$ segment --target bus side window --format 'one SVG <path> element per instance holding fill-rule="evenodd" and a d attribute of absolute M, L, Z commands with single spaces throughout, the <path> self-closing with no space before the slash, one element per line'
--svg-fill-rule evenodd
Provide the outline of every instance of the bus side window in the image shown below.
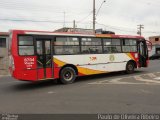
<path fill-rule="evenodd" d="M 123 41 L 122 48 L 123 52 L 137 52 L 137 43 L 135 39 L 123 39 Z"/>
<path fill-rule="evenodd" d="M 102 53 L 102 45 L 101 38 L 82 38 L 81 41 L 81 50 L 82 54 L 97 54 Z"/>

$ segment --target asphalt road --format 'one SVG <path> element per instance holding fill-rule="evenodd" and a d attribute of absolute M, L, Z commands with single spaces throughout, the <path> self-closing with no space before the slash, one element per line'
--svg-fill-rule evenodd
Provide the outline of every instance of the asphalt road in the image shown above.
<path fill-rule="evenodd" d="M 160 113 L 160 60 L 152 60 L 148 68 L 139 69 L 133 74 L 127 75 L 121 72 L 99 75 L 90 76 L 78 78 L 78 79 L 74 84 L 64 85 L 59 85 L 55 83 L 57 82 L 51 81 L 46 81 L 39 83 L 30 83 L 16 80 L 8 76 L 4 77 L 0 76 L 0 113 L 34 113 L 43 114 L 48 113 L 54 114 L 58 113 L 62 114 L 69 113 L 94 113 L 92 114 L 101 113 Z"/>

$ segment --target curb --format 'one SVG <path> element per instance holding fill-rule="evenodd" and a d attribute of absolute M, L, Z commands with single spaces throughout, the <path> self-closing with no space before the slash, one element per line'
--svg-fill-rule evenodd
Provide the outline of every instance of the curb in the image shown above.
<path fill-rule="evenodd" d="M 0 79 L 2 77 L 7 77 L 12 75 L 7 74 L 9 75 L 0 75 Z"/>

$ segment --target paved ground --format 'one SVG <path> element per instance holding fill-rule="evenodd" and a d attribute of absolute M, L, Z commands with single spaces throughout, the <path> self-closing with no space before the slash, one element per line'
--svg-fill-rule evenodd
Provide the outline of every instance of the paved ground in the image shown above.
<path fill-rule="evenodd" d="M 160 111 L 160 66 L 160 60 L 155 60 L 150 62 L 150 67 L 145 69 L 146 68 L 137 70 L 134 74 L 127 75 L 122 72 L 91 76 L 78 78 L 78 79 L 74 84 L 66 85 L 59 85 L 55 83 L 57 82 L 51 81 L 47 81 L 35 84 L 26 82 L 18 81 L 8 76 L 4 77 L 0 76 L 0 113 L 45 113 L 159 113 Z"/>
<path fill-rule="evenodd" d="M 140 85 L 140 84 L 144 85 L 142 84 L 151 85 L 156 85 L 160 84 L 160 72 L 155 72 L 151 73 L 148 73 L 139 75 L 135 75 L 131 76 L 118 78 L 107 80 L 98 81 L 89 83 L 88 84 L 96 85 L 97 83 L 97 85 L 100 84 L 98 85 L 103 84 L 122 84 L 120 85 L 125 84 L 130 84 L 137 85 L 135 84 Z"/>

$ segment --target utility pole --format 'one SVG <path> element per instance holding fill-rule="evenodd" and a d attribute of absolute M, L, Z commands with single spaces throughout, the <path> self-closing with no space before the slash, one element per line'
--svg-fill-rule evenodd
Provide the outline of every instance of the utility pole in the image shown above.
<path fill-rule="evenodd" d="M 76 24 L 75 19 L 73 22 L 73 32 L 75 32 Z"/>
<path fill-rule="evenodd" d="M 95 33 L 95 29 L 96 17 L 96 13 L 95 4 L 95 0 L 93 0 L 93 33 Z"/>
<path fill-rule="evenodd" d="M 96 21 L 96 17 L 98 14 L 104 2 L 105 4 L 106 0 L 103 1 L 100 6 L 96 14 L 95 0 L 93 0 L 93 33 L 95 33 L 95 27 Z"/>
<path fill-rule="evenodd" d="M 137 35 L 138 33 L 141 37 L 142 33 L 142 29 L 144 29 L 144 25 L 141 24 L 136 26 L 138 26 L 138 28 Z"/>
<path fill-rule="evenodd" d="M 64 10 L 63 15 L 64 13 L 64 18 L 63 29 L 65 26 L 65 14 L 66 14 Z"/>

